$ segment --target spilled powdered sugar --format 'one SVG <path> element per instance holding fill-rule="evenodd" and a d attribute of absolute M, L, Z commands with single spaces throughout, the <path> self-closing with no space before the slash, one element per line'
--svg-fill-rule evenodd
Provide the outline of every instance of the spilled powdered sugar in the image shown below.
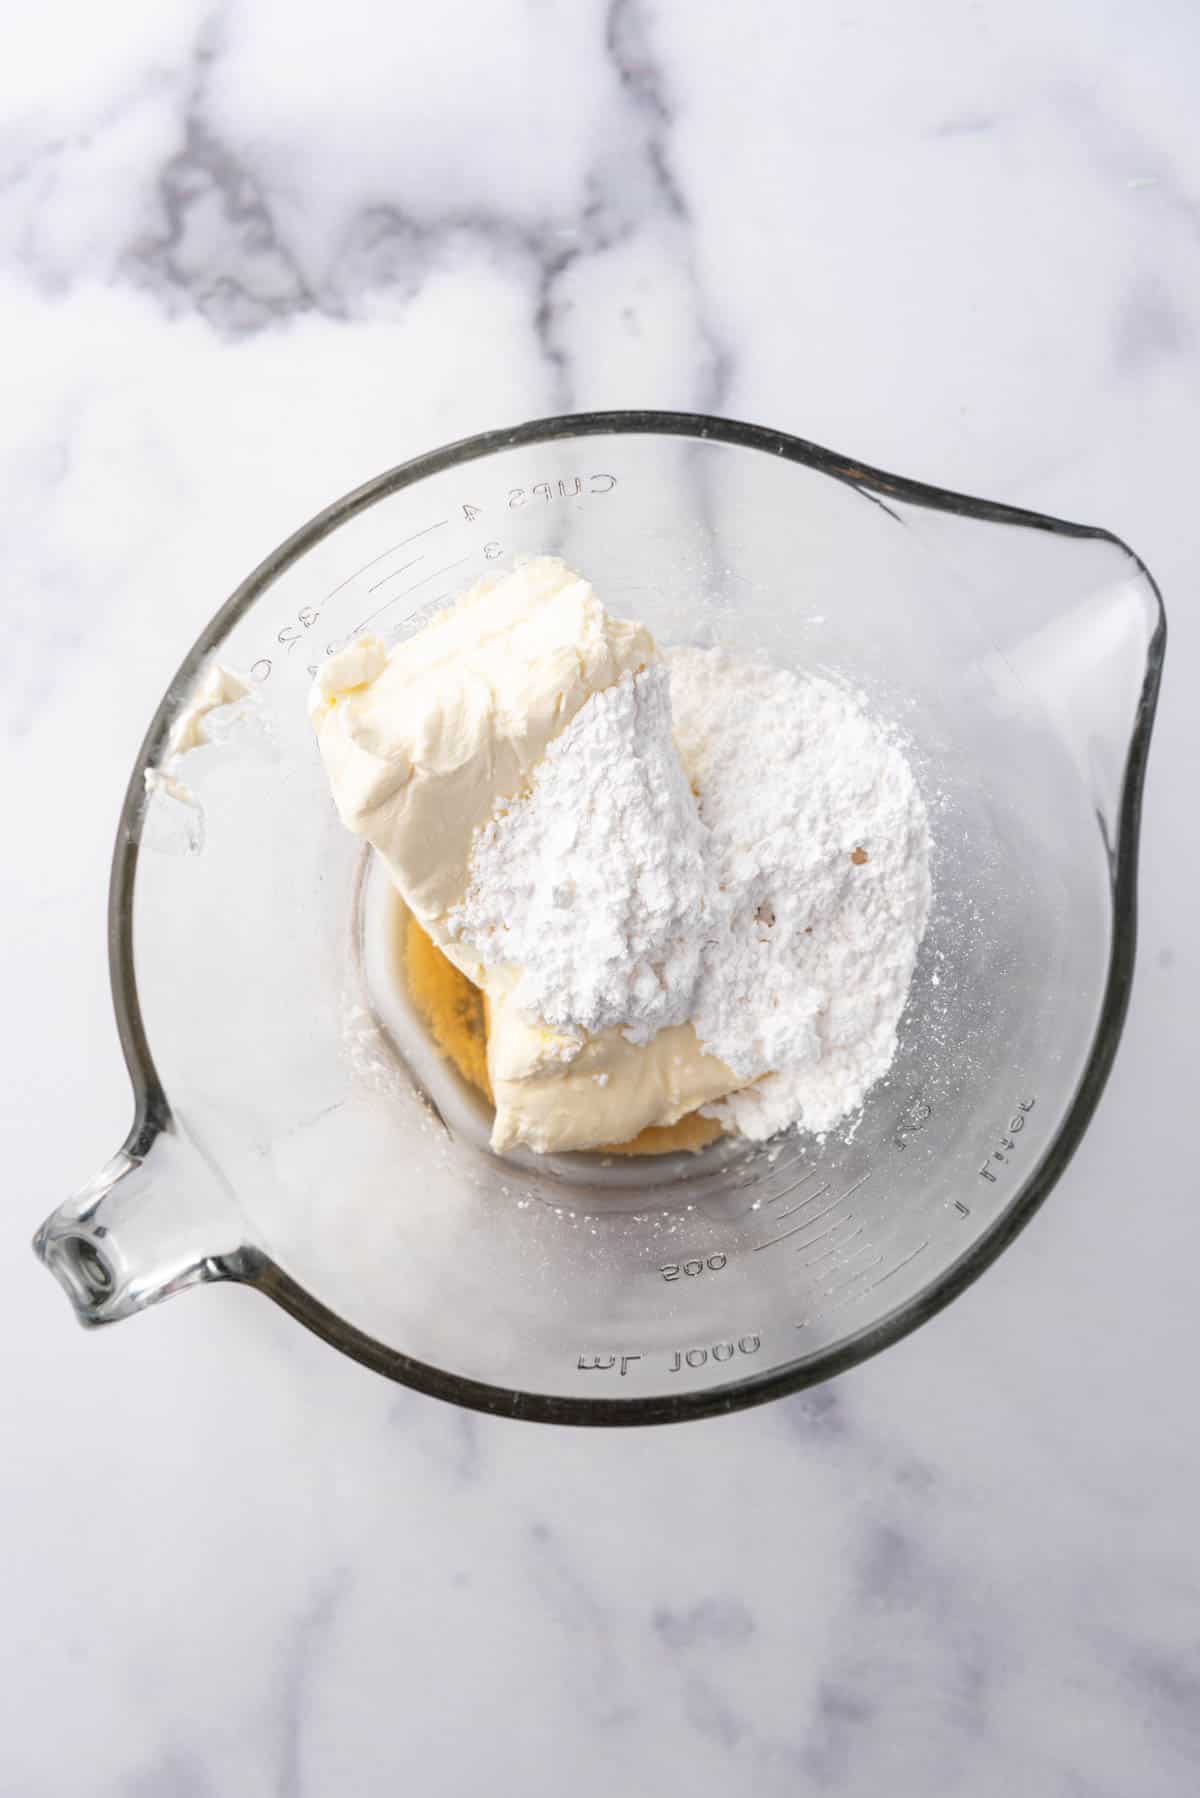
<path fill-rule="evenodd" d="M 517 1002 L 559 1029 L 593 1032 L 616 1025 L 639 1044 L 666 1026 L 691 1021 L 703 1047 L 724 1061 L 742 1087 L 707 1109 L 748 1136 L 761 1139 L 791 1124 L 823 1132 L 853 1111 L 889 1065 L 929 907 L 928 832 L 924 805 L 905 755 L 853 694 L 826 679 L 745 661 L 718 650 L 676 649 L 666 659 L 593 696 L 551 744 L 525 796 L 500 810 L 475 839 L 467 894 L 450 919 L 451 930 L 487 963 L 521 968 Z"/>

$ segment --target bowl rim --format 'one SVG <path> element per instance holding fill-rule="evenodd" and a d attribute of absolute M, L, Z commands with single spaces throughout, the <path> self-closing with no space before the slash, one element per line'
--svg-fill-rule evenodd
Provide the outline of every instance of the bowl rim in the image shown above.
<path fill-rule="evenodd" d="M 172 1121 L 171 1108 L 155 1067 L 141 1012 L 133 960 L 133 905 L 147 769 L 160 757 L 178 698 L 219 641 L 282 572 L 332 531 L 379 500 L 440 472 L 502 451 L 566 439 L 610 435 L 661 435 L 712 441 L 777 456 L 843 482 L 899 519 L 888 500 L 969 518 L 1108 543 L 1128 556 L 1146 585 L 1156 613 L 1122 775 L 1117 831 L 1111 845 L 1113 932 L 1104 995 L 1088 1059 L 1071 1102 L 1051 1143 L 991 1227 L 927 1287 L 839 1345 L 777 1368 L 701 1391 L 617 1399 L 525 1392 L 450 1373 L 382 1344 L 329 1309 L 258 1247 L 246 1246 L 207 1261 L 204 1278 L 233 1280 L 257 1289 L 330 1345 L 396 1382 L 476 1410 L 540 1422 L 593 1426 L 639 1425 L 683 1421 L 731 1412 L 799 1390 L 854 1367 L 928 1321 L 977 1279 L 1029 1222 L 1067 1167 L 1095 1111 L 1111 1070 L 1127 1011 L 1135 962 L 1138 852 L 1144 780 L 1165 651 L 1166 619 L 1160 590 L 1142 560 L 1113 532 L 901 477 L 782 431 L 709 414 L 637 409 L 555 415 L 463 438 L 394 466 L 327 505 L 258 564 L 210 620 L 187 654 L 154 714 L 133 767 L 120 816 L 111 866 L 108 915 L 110 979 L 118 1034 L 134 1091 L 135 1118 L 124 1150 L 140 1160 Z"/>

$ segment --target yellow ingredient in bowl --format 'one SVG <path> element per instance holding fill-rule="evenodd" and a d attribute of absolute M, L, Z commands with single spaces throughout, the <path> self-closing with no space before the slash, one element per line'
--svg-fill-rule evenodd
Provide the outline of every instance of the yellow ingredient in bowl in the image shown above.
<path fill-rule="evenodd" d="M 658 1155 L 685 1151 L 696 1152 L 712 1143 L 724 1133 L 720 1123 L 697 1112 L 687 1114 L 670 1126 L 648 1126 L 633 1138 L 622 1144 L 609 1145 L 595 1152 L 612 1155 Z"/>
<path fill-rule="evenodd" d="M 403 963 L 409 994 L 437 1045 L 468 1083 L 490 1100 L 492 1096 L 486 1057 L 486 1026 L 484 994 L 441 951 L 410 912 L 396 904 L 397 923 L 403 939 Z"/>
<path fill-rule="evenodd" d="M 487 1067 L 487 1009 L 484 994 L 444 955 L 410 912 L 397 901 L 395 909 L 405 978 L 409 994 L 436 1044 L 466 1081 L 490 1100 L 492 1096 Z M 626 1143 L 607 1146 L 598 1153 L 629 1155 L 653 1155 L 701 1150 L 722 1135 L 721 1124 L 694 1111 L 670 1126 L 650 1126 Z"/>

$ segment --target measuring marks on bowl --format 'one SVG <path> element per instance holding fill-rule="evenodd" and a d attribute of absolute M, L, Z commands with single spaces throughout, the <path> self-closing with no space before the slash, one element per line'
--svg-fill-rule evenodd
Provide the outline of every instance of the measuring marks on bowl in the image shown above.
<path fill-rule="evenodd" d="M 437 541 L 428 542 L 452 523 L 450 516 L 435 521 L 390 545 L 337 583 L 317 603 L 304 605 L 275 631 L 275 649 L 251 662 L 249 673 L 259 686 L 267 682 L 301 644 L 313 643 L 310 634 L 334 602 L 341 608 L 356 600 L 355 611 L 361 608 L 364 614 L 323 645 L 324 656 L 337 654 L 346 644 L 378 623 L 385 613 L 414 594 L 462 568 L 481 551 L 475 548 L 456 558 L 444 560 L 401 589 L 394 589 L 391 584 L 436 556 Z M 395 567 L 376 573 L 388 559 L 422 542 L 423 546 Z M 451 597 L 452 588 L 419 603 L 423 611 L 432 611 Z M 480 548 L 485 561 L 501 555 L 500 543 L 486 542 Z M 308 677 L 315 677 L 319 663 L 310 661 L 304 664 Z"/>
<path fill-rule="evenodd" d="M 751 1247 L 752 1255 L 799 1256 L 799 1263 L 789 1263 L 789 1273 L 799 1272 L 799 1283 L 810 1290 L 815 1307 L 793 1325 L 800 1331 L 869 1294 L 919 1257 L 930 1244 L 927 1236 L 898 1257 L 891 1257 L 868 1233 L 866 1218 L 858 1214 L 851 1203 L 873 1177 L 870 1168 L 832 1197 L 834 1186 L 816 1166 L 801 1173 L 759 1206 L 770 1233 Z"/>
<path fill-rule="evenodd" d="M 809 1180 L 817 1177 L 819 1170 L 811 1169 L 765 1203 L 773 1212 L 772 1222 L 781 1223 L 799 1213 L 810 1211 L 811 1206 L 827 1195 L 831 1188 L 828 1181 L 817 1187 L 809 1196 L 782 1212 L 774 1210 L 781 1202 L 803 1188 Z M 766 1250 L 786 1241 L 827 1217 L 863 1186 L 870 1177 L 869 1171 L 829 1205 L 817 1213 L 755 1245 L 754 1253 Z M 828 1235 L 839 1226 L 836 1222 L 822 1235 Z"/>
<path fill-rule="evenodd" d="M 539 517 L 547 505 L 556 509 L 601 506 L 619 484 L 616 474 L 599 472 L 528 481 L 525 485 L 462 490 L 440 518 L 432 519 L 371 556 L 322 594 L 299 606 L 274 632 L 274 642 L 249 665 L 252 680 L 262 686 L 283 668 L 304 668 L 309 678 L 315 678 L 321 657 L 336 654 L 354 638 L 375 627 L 394 607 L 420 593 L 421 597 L 400 623 L 407 635 L 478 576 L 459 573 L 474 561 L 479 573 L 523 547 L 545 553 L 548 544 L 513 535 L 517 517 L 527 509 Z M 313 661 L 314 628 L 324 618 L 331 633 Z M 401 588 L 394 584 L 417 569 L 422 571 Z M 295 659 L 294 651 L 304 643 L 307 655 Z M 387 564 L 400 555 L 398 566 Z"/>

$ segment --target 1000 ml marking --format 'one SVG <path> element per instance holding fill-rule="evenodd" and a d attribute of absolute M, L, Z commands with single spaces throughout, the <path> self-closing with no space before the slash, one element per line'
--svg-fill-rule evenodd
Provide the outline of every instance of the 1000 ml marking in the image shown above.
<path fill-rule="evenodd" d="M 683 1368 L 698 1369 L 711 1361 L 718 1364 L 728 1363 L 737 1357 L 755 1355 L 761 1347 L 761 1336 L 752 1331 L 737 1339 L 672 1351 L 666 1371 L 678 1374 Z M 576 1368 L 582 1372 L 616 1372 L 623 1377 L 629 1374 L 635 1363 L 657 1362 L 657 1357 L 649 1357 L 639 1353 L 592 1355 L 579 1354 Z"/>
<path fill-rule="evenodd" d="M 752 1333 L 739 1338 L 736 1345 L 732 1342 L 717 1343 L 707 1347 L 695 1347 L 682 1351 L 675 1351 L 673 1362 L 668 1371 L 677 1373 L 684 1364 L 690 1368 L 698 1368 L 706 1364 L 710 1357 L 714 1362 L 723 1363 L 734 1359 L 735 1354 L 748 1355 L 756 1353 L 761 1346 L 761 1337 Z"/>

